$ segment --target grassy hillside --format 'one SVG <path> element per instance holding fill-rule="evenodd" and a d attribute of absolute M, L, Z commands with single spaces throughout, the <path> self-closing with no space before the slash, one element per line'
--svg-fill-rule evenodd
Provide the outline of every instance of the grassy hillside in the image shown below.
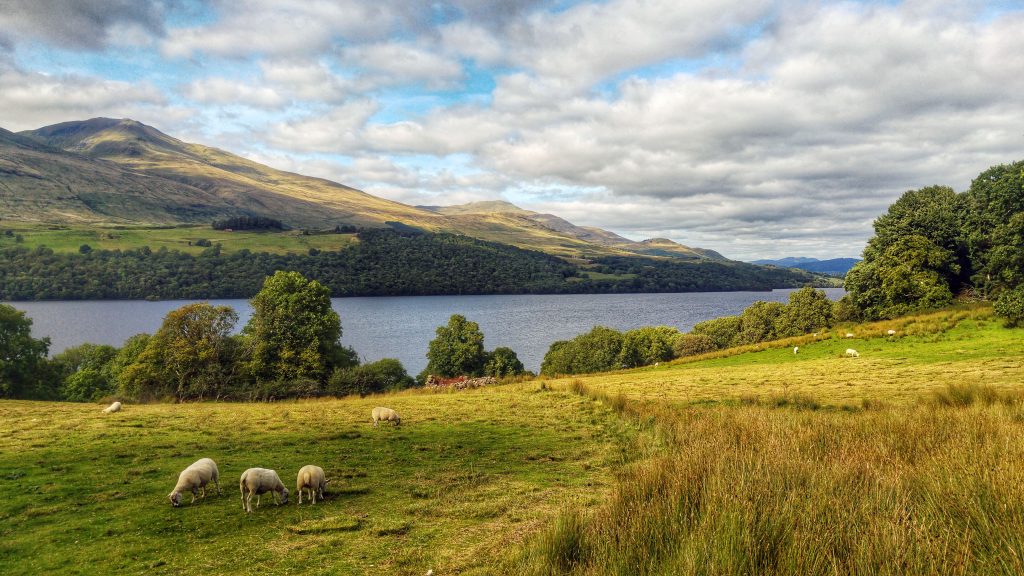
<path fill-rule="evenodd" d="M 387 222 L 399 222 L 428 231 L 456 233 L 569 258 L 592 258 L 617 255 L 642 254 L 674 257 L 723 259 L 713 251 L 693 249 L 665 240 L 656 249 L 600 229 L 578 227 L 554 215 L 534 213 L 503 202 L 485 202 L 453 207 L 415 207 L 373 196 L 343 184 L 279 170 L 215 148 L 184 142 L 136 121 L 96 118 L 85 121 L 66 122 L 16 134 L 0 129 L 0 219 L 34 223 L 107 225 L 114 224 L 205 224 L 224 217 L 256 214 L 275 218 L 294 228 L 332 229 L 338 224 L 381 228 Z M 287 244 L 277 250 L 291 250 Z"/>
<path fill-rule="evenodd" d="M 208 240 L 213 243 L 220 243 L 224 251 L 228 253 L 246 249 L 252 252 L 264 252 L 274 254 L 305 254 L 312 248 L 323 250 L 338 250 L 358 241 L 354 234 L 316 234 L 304 235 L 300 230 L 280 231 L 216 231 L 209 226 L 172 226 L 164 227 L 25 224 L 20 222 L 0 222 L 0 248 L 20 245 L 30 248 L 45 246 L 61 254 L 77 253 L 84 243 L 97 250 L 131 250 L 148 246 L 153 250 L 164 248 L 195 254 L 201 253 L 205 248 L 194 244 L 199 240 Z M 5 235 L 8 229 L 12 235 Z M 17 236 L 23 237 L 19 243 Z"/>
<path fill-rule="evenodd" d="M 661 450 L 627 467 L 608 502 L 593 511 L 567 511 L 542 535 L 534 539 L 510 568 L 526 574 L 1020 574 L 1024 567 L 1024 454 L 1024 330 L 1002 328 L 985 308 L 920 316 L 891 323 L 898 335 L 888 338 L 886 324 L 853 327 L 854 339 L 831 337 L 793 339 L 768 350 L 736 350 L 708 358 L 622 374 L 598 375 L 564 382 L 580 394 L 613 407 L 629 421 L 649 427 Z M 860 358 L 841 357 L 848 346 L 859 350 Z M 799 354 L 792 354 L 792 343 L 800 343 Z"/>
<path fill-rule="evenodd" d="M 492 573 L 494 562 L 545 525 L 565 506 L 587 508 L 598 504 L 610 490 L 613 469 L 624 459 L 635 435 L 611 411 L 567 391 L 549 391 L 533 383 L 458 394 L 408 393 L 386 399 L 404 417 L 401 428 L 373 428 L 368 415 L 380 398 L 265 404 L 132 405 L 119 414 L 103 415 L 96 405 L 0 402 L 0 572 L 7 575 L 53 573 L 114 574 L 249 574 L 253 573 L 412 574 Z M 326 501 L 312 506 L 274 506 L 267 498 L 251 516 L 241 510 L 237 478 L 251 466 L 275 468 L 293 492 L 297 469 L 310 462 L 321 465 L 331 480 Z M 166 499 L 182 469 L 201 456 L 213 457 L 220 467 L 224 495 L 175 510 Z"/>
<path fill-rule="evenodd" d="M 106 417 L 96 405 L 0 402 L 0 571 L 5 574 L 78 573 L 234 574 L 268 572 L 439 574 L 1019 574 L 1024 566 L 1024 403 L 1024 329 L 1003 329 L 986 307 L 971 307 L 837 330 L 628 372 L 529 382 L 460 393 L 408 392 L 377 398 L 254 404 L 140 405 Z M 242 470 L 256 465 L 276 468 L 290 485 L 299 466 L 320 463 L 333 479 L 327 501 L 312 507 L 266 505 L 248 517 L 241 510 L 235 482 Z M 199 456 L 213 456 L 221 466 L 225 495 L 174 511 L 165 500 L 178 472 Z M 403 427 L 373 429 L 367 415 L 378 404 L 392 405 L 403 414 Z M 859 350 L 860 358 L 842 357 L 849 347 Z"/>

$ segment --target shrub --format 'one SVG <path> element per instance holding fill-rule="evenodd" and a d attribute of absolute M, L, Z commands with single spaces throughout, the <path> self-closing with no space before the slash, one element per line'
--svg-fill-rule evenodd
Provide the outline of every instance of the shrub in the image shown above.
<path fill-rule="evenodd" d="M 1024 286 L 1019 286 L 1014 289 L 1003 291 L 999 296 L 994 305 L 994 310 L 996 314 L 1004 318 L 1006 327 L 1015 327 L 1024 325 Z"/>
<path fill-rule="evenodd" d="M 673 344 L 681 335 L 677 329 L 665 326 L 658 326 L 654 327 L 645 327 L 628 331 L 623 336 L 622 345 L 619 356 L 619 365 L 627 368 L 650 365 L 659 362 L 671 360 L 674 356 Z"/>
<path fill-rule="evenodd" d="M 558 341 L 552 344 L 542 361 L 541 374 L 575 374 L 605 371 L 621 367 L 620 358 L 623 342 L 623 334 L 613 329 L 597 325 L 590 332 L 580 335 L 569 341 Z"/>
<path fill-rule="evenodd" d="M 399 361 L 395 359 L 386 358 L 375 362 L 353 367 L 335 369 L 329 378 L 326 388 L 326 393 L 338 397 L 357 394 L 363 396 L 370 394 L 403 389 L 413 386 L 414 382 Z"/>
<path fill-rule="evenodd" d="M 525 367 L 512 349 L 505 347 L 498 347 L 489 354 L 483 370 L 485 375 L 499 378 L 509 376 L 516 376 L 524 373 Z"/>
<path fill-rule="evenodd" d="M 109 395 L 113 392 L 113 387 L 108 375 L 94 368 L 85 368 L 73 373 L 65 379 L 61 396 L 66 400 L 74 402 L 85 402 L 94 401 Z"/>
<path fill-rule="evenodd" d="M 727 348 L 732 345 L 740 330 L 740 318 L 737 316 L 728 316 L 697 323 L 691 331 L 691 334 L 703 335 L 709 338 L 714 345 L 715 349 L 722 349 Z"/>
<path fill-rule="evenodd" d="M 716 348 L 714 341 L 707 334 L 694 334 L 684 334 L 677 338 L 673 346 L 674 353 L 678 357 L 692 356 L 714 351 Z"/>

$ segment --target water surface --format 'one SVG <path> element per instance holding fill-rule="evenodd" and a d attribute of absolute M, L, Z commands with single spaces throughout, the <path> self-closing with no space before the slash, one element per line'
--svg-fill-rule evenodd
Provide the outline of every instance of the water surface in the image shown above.
<path fill-rule="evenodd" d="M 644 294 L 382 297 L 332 298 L 332 305 L 341 317 L 344 344 L 354 347 L 364 360 L 371 361 L 386 357 L 398 358 L 412 375 L 426 367 L 426 349 L 437 327 L 446 323 L 450 315 L 458 313 L 480 324 L 488 351 L 502 345 L 514 349 L 528 370 L 538 371 L 543 357 L 552 342 L 571 338 L 598 325 L 624 330 L 653 325 L 665 325 L 688 331 L 697 322 L 726 315 L 737 314 L 756 300 L 787 302 L 791 289 L 768 292 L 731 292 Z M 59 301 L 10 303 L 33 319 L 33 336 L 51 338 L 51 354 L 85 342 L 119 346 L 131 335 L 142 332 L 152 333 L 158 329 L 165 314 L 191 301 Z M 252 314 L 247 300 L 211 300 L 211 304 L 232 306 L 239 314 L 239 330 Z M 841 297 L 844 290 L 838 288 L 824 290 L 833 300 Z"/>

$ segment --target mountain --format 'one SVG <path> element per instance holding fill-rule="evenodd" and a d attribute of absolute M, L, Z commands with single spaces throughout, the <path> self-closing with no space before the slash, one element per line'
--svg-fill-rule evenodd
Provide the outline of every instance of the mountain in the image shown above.
<path fill-rule="evenodd" d="M 757 260 L 750 263 L 761 265 L 769 265 L 786 268 L 794 268 L 827 275 L 832 276 L 843 277 L 860 260 L 853 258 L 840 258 L 821 260 L 815 258 L 803 257 L 788 257 L 776 260 Z"/>
<path fill-rule="evenodd" d="M 66 122 L 15 134 L 5 130 L 0 133 L 0 219 L 67 224 L 206 224 L 216 219 L 245 215 L 271 216 L 294 228 L 330 229 L 342 224 L 373 228 L 396 222 L 433 232 L 448 232 L 540 251 L 574 260 L 638 254 L 688 259 L 725 259 L 714 251 L 686 247 L 664 239 L 635 242 L 602 229 L 577 226 L 557 216 L 527 211 L 506 202 L 479 202 L 459 206 L 416 207 L 380 198 L 336 182 L 278 170 L 215 148 L 188 143 L 130 119 L 96 118 L 84 121 Z"/>

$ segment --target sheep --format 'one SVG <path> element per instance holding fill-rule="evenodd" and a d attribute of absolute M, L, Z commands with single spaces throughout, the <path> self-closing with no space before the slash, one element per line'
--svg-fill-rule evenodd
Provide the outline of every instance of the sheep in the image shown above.
<path fill-rule="evenodd" d="M 845 356 L 850 357 L 859 357 L 859 353 L 856 350 L 848 348 L 845 352 Z"/>
<path fill-rule="evenodd" d="M 794 346 L 793 350 L 793 354 L 795 355 L 798 354 L 799 348 L 798 346 Z"/>
<path fill-rule="evenodd" d="M 240 489 L 243 509 L 247 512 L 252 512 L 251 499 L 254 493 L 257 497 L 257 509 L 260 503 L 260 497 L 263 493 L 271 492 L 276 504 L 287 504 L 289 492 L 275 470 L 260 468 L 249 468 L 240 476 Z"/>
<path fill-rule="evenodd" d="M 894 329 L 891 329 L 887 330 L 887 335 L 892 336 L 893 336 L 897 333 L 896 332 Z"/>
<path fill-rule="evenodd" d="M 308 489 L 313 504 L 315 504 L 318 496 L 322 501 L 324 498 L 324 491 L 330 480 L 327 480 L 323 469 L 314 465 L 306 465 L 300 469 L 297 476 L 296 489 L 298 496 L 297 504 L 301 506 L 304 489 Z"/>
<path fill-rule="evenodd" d="M 379 421 L 389 421 L 395 423 L 392 425 L 397 426 L 401 424 L 401 417 L 392 409 L 384 407 L 375 407 L 372 411 L 372 418 L 375 426 L 377 426 Z"/>
<path fill-rule="evenodd" d="M 201 491 L 202 496 L 205 500 L 205 486 L 212 481 L 215 485 L 219 496 L 221 492 L 219 486 L 219 472 L 216 464 L 211 458 L 201 458 L 183 470 L 180 474 L 176 485 L 168 497 L 173 507 L 178 507 L 181 503 L 181 493 L 187 490 L 192 492 L 192 500 L 190 504 L 194 503 L 197 491 Z"/>
<path fill-rule="evenodd" d="M 104 413 L 110 413 L 119 412 L 122 407 L 122 402 L 116 401 L 102 411 Z"/>
<path fill-rule="evenodd" d="M 854 336 L 854 334 L 852 333 L 846 333 L 845 336 L 847 338 L 853 338 Z"/>

